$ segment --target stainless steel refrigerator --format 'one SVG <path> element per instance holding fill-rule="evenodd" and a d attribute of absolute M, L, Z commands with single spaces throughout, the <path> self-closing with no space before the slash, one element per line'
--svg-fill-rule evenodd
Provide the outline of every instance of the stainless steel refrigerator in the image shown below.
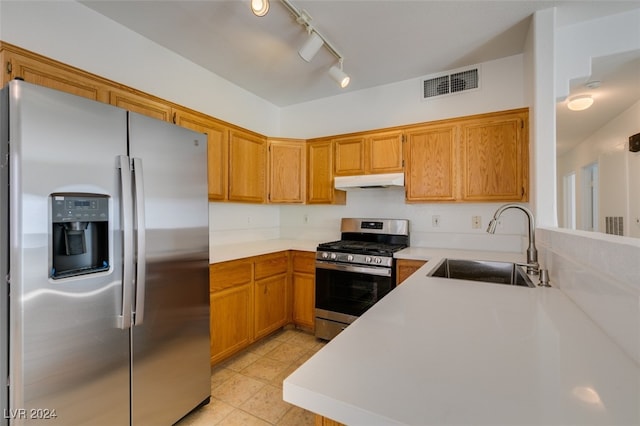
<path fill-rule="evenodd" d="M 0 188 L 0 319 L 2 424 L 93 425 L 170 425 L 198 406 L 209 402 L 210 394 L 208 257 L 207 136 L 105 104 L 15 80 L 1 91 Z"/>

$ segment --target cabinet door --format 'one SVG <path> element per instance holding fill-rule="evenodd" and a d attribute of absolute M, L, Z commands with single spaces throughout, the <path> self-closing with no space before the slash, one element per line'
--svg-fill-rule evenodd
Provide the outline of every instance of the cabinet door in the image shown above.
<path fill-rule="evenodd" d="M 27 82 L 98 101 L 108 103 L 108 85 L 98 78 L 92 78 L 90 74 L 81 71 L 69 66 L 50 60 L 46 60 L 40 56 L 32 58 L 27 52 L 21 54 L 3 49 L 3 72 L 3 84 L 15 78 L 20 78 Z"/>
<path fill-rule="evenodd" d="M 462 163 L 462 199 L 470 201 L 526 201 L 527 191 L 525 182 L 528 171 L 528 146 L 526 134 L 525 118 L 521 113 L 490 116 L 465 123 L 461 125 Z"/>
<path fill-rule="evenodd" d="M 176 124 L 199 132 L 207 134 L 208 146 L 208 192 L 209 200 L 221 201 L 227 199 L 228 149 L 228 141 L 229 129 L 225 126 L 209 117 L 180 110 L 175 110 L 175 114 Z"/>
<path fill-rule="evenodd" d="M 363 137 L 354 137 L 352 138 L 337 139 L 333 140 L 335 152 L 335 176 L 344 176 L 364 174 L 365 172 L 365 141 Z"/>
<path fill-rule="evenodd" d="M 266 138 L 249 133 L 231 129 L 229 139 L 229 192 L 228 197 L 230 201 L 238 201 L 262 203 L 265 202 L 266 187 L 265 183 L 266 167 Z"/>
<path fill-rule="evenodd" d="M 457 154 L 456 131 L 455 125 L 434 125 L 406 131 L 407 142 L 405 148 L 406 169 L 405 171 L 406 201 L 452 201 L 456 199 L 456 178 Z"/>
<path fill-rule="evenodd" d="M 293 320 L 296 325 L 310 330 L 314 330 L 315 320 L 315 274 L 297 272 L 293 272 Z"/>
<path fill-rule="evenodd" d="M 368 137 L 366 147 L 367 150 L 366 157 L 368 161 L 366 168 L 367 173 L 375 174 L 378 173 L 385 173 L 402 172 L 403 168 L 402 132 L 398 131 L 394 132 L 389 132 L 374 134 Z"/>
<path fill-rule="evenodd" d="M 252 284 L 248 283 L 212 293 L 210 297 L 211 306 L 210 311 L 211 364 L 215 364 L 248 345 L 252 342 L 252 321 L 253 317 L 252 294 Z"/>
<path fill-rule="evenodd" d="M 287 273 L 282 274 L 255 281 L 255 315 L 254 319 L 255 325 L 255 338 L 258 339 L 274 331 L 283 326 L 286 322 L 287 311 L 286 308 L 286 289 L 288 280 Z"/>
<path fill-rule="evenodd" d="M 315 324 L 315 252 L 299 251 L 292 251 L 292 259 L 293 315 L 292 319 L 296 326 L 313 331 Z"/>
<path fill-rule="evenodd" d="M 426 261 L 420 260 L 398 259 L 396 265 L 396 285 L 400 284 L 421 267 L 426 263 Z"/>
<path fill-rule="evenodd" d="M 166 122 L 172 122 L 172 110 L 171 106 L 150 96 L 140 94 L 123 90 L 118 90 L 114 89 L 109 92 L 109 103 L 118 107 Z"/>
<path fill-rule="evenodd" d="M 305 142 L 301 140 L 296 141 L 268 140 L 268 147 L 269 191 L 269 203 L 304 203 L 304 189 L 306 185 L 306 147 Z"/>
<path fill-rule="evenodd" d="M 335 191 L 333 181 L 333 146 L 331 140 L 321 140 L 307 143 L 307 203 L 312 204 L 332 204 L 330 203 L 342 204 L 346 204 L 346 196 L 344 191 Z"/>

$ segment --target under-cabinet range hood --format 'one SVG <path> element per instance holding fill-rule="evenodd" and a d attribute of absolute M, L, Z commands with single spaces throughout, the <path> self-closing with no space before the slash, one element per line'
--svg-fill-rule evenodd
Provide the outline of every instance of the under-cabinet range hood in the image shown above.
<path fill-rule="evenodd" d="M 334 177 L 334 185 L 336 189 L 342 190 L 361 189 L 395 187 L 404 187 L 404 173 L 392 173 L 388 174 L 376 174 L 364 175 L 346 176 Z"/>

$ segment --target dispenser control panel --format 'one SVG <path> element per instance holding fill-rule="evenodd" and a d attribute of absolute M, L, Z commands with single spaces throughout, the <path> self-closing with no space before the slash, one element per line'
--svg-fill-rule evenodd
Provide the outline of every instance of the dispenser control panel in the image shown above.
<path fill-rule="evenodd" d="M 54 223 L 62 223 L 80 221 L 85 222 L 108 221 L 108 196 L 82 196 L 54 195 L 52 198 L 52 218 Z"/>

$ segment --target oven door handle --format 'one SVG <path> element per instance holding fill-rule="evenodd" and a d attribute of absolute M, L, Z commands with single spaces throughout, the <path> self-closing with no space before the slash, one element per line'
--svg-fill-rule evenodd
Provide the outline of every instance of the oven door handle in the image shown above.
<path fill-rule="evenodd" d="M 315 265 L 317 269 L 323 269 L 347 272 L 352 272 L 386 277 L 390 277 L 392 274 L 392 268 L 375 267 L 359 266 L 349 265 L 345 265 L 322 261 L 316 260 Z"/>

